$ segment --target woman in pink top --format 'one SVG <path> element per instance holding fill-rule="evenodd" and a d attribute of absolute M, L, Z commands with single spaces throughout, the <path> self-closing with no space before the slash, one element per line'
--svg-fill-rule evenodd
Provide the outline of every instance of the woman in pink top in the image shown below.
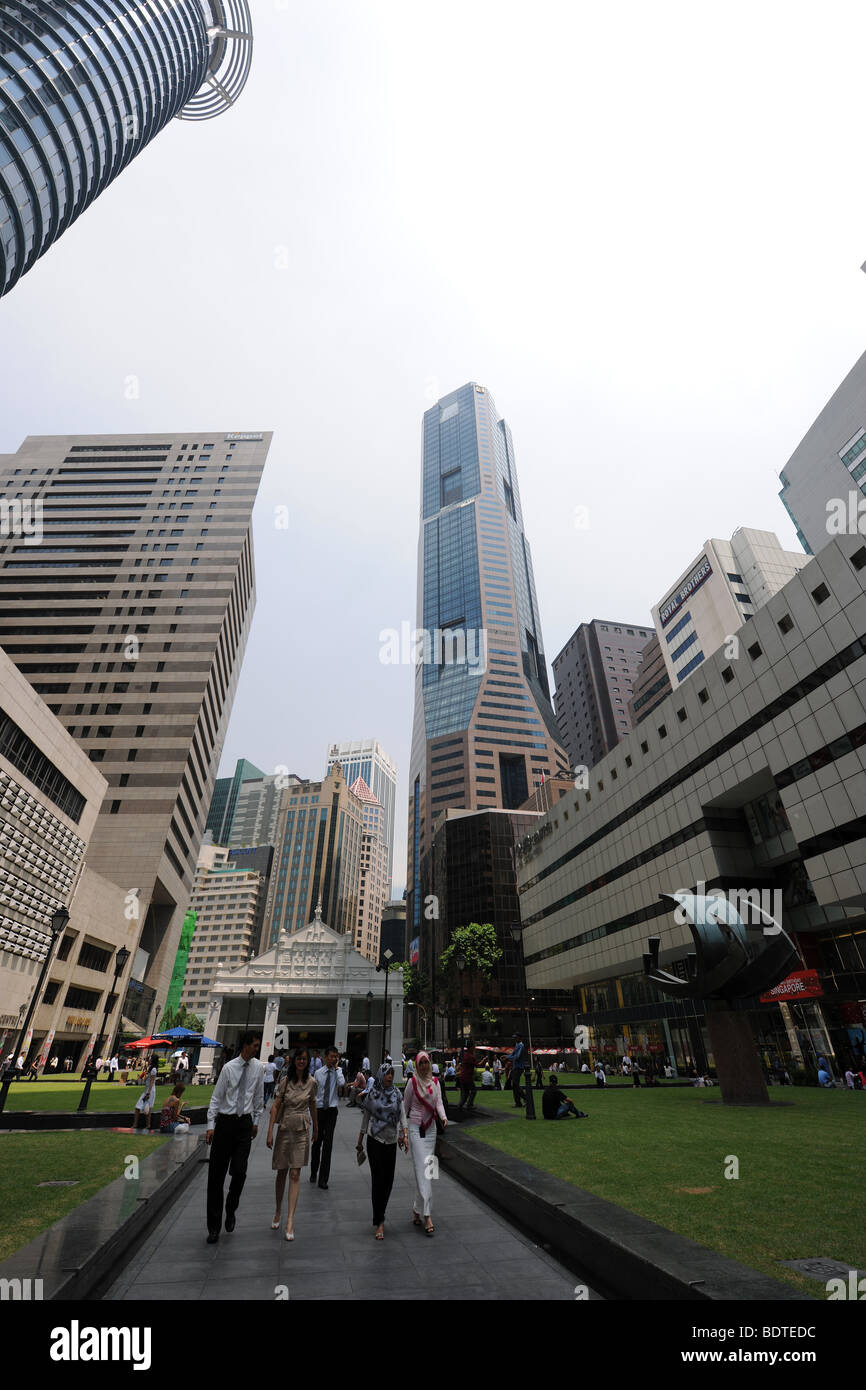
<path fill-rule="evenodd" d="M 410 1149 L 413 1161 L 416 1189 L 413 1205 L 413 1221 L 416 1226 L 424 1225 L 426 1235 L 432 1236 L 434 1232 L 432 1217 L 432 1179 L 436 1164 L 435 1149 L 437 1134 L 436 1119 L 437 1115 L 445 1127 L 448 1123 L 441 1095 L 439 1079 L 433 1076 L 430 1056 L 424 1051 L 418 1053 L 415 1062 L 415 1073 L 407 1081 L 404 1093 L 404 1103 L 410 1135 Z"/>

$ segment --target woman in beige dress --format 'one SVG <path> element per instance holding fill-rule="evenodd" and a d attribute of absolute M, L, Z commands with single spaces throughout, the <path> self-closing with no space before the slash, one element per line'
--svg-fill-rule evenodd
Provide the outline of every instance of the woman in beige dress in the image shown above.
<path fill-rule="evenodd" d="M 299 1194 L 301 1168 L 307 1166 L 310 1160 L 310 1142 L 317 1139 L 316 1081 L 309 1075 L 309 1059 L 307 1049 L 301 1047 L 296 1049 L 281 1081 L 271 1109 L 266 1144 L 273 1149 L 272 1167 L 276 1172 L 275 1199 L 275 1215 L 271 1229 L 278 1229 L 281 1221 L 281 1210 L 287 1172 L 289 1176 L 288 1218 L 285 1234 L 286 1241 L 294 1241 L 293 1222 Z M 273 1133 L 275 1122 L 279 1127 L 275 1145 Z"/>

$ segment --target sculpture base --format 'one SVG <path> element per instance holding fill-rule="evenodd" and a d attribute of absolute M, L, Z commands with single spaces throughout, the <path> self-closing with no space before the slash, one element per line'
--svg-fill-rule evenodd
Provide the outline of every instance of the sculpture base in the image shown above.
<path fill-rule="evenodd" d="M 707 1001 L 706 1016 L 711 1045 L 724 1104 L 743 1105 L 770 1105 L 770 1100 L 763 1072 L 759 1061 L 755 1039 L 748 1016 L 734 1011 L 724 1005 L 719 1006 Z"/>

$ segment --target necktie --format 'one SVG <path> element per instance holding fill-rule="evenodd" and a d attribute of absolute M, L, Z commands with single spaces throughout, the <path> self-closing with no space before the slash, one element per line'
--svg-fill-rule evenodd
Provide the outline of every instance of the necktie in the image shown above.
<path fill-rule="evenodd" d="M 323 1100 L 323 1108 L 326 1109 L 330 1107 L 331 1086 L 332 1076 L 330 1069 L 328 1069 L 326 1073 L 325 1090 Z"/>
<path fill-rule="evenodd" d="M 249 1063 L 248 1061 L 244 1061 L 243 1068 L 239 1082 L 236 1109 L 236 1114 L 242 1117 L 245 1112 L 244 1101 L 245 1097 Z"/>

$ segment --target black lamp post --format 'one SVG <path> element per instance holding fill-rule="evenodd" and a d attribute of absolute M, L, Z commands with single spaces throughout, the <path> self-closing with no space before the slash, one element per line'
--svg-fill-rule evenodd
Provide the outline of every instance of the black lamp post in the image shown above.
<path fill-rule="evenodd" d="M 374 995 L 372 991 L 368 990 L 366 997 L 367 1003 L 367 1024 L 366 1053 L 369 1060 L 371 1047 L 370 1041 L 371 1023 L 371 1012 Z"/>
<path fill-rule="evenodd" d="M 86 1071 L 85 1086 L 77 1108 L 79 1112 L 87 1110 L 89 1096 L 93 1080 L 97 1079 L 95 1068 L 92 1064 L 95 1058 L 100 1056 L 100 1046 L 107 1022 L 110 1007 L 109 1000 L 110 996 L 107 996 L 101 1028 L 92 1050 Z M 129 952 L 125 947 L 121 947 L 116 954 L 112 992 L 116 994 L 118 977 L 122 972 L 129 958 Z M 107 1056 L 112 1056 L 110 1047 Z"/>
<path fill-rule="evenodd" d="M 12 1064 L 6 1067 L 0 1087 L 0 1113 L 4 1111 L 9 1086 L 14 1075 L 15 1062 L 21 1050 L 23 1042 L 36 1008 L 56 942 L 63 933 L 70 919 L 70 914 L 64 906 L 53 913 L 49 923 L 51 939 L 29 1007 L 20 1029 L 13 1055 Z"/>
<path fill-rule="evenodd" d="M 248 1006 L 245 1025 L 245 1031 L 249 1031 L 250 1018 L 253 1001 L 255 994 L 255 990 L 251 987 L 248 993 Z"/>
<path fill-rule="evenodd" d="M 455 956 L 455 965 L 459 973 L 460 1003 L 460 1036 L 461 1052 L 465 1045 L 464 1034 L 464 1007 L 463 984 L 463 974 L 466 967 L 466 958 L 464 952 L 458 952 Z"/>
<path fill-rule="evenodd" d="M 520 956 L 520 965 L 523 987 L 524 1006 L 527 1020 L 528 1058 L 528 1066 L 526 1070 L 525 1102 L 526 1120 L 536 1120 L 532 1082 L 533 1067 L 532 1060 L 531 1025 L 529 1012 L 528 991 L 526 983 L 523 944 L 523 926 L 521 922 L 513 923 L 510 928 L 511 936 L 518 948 Z"/>
<path fill-rule="evenodd" d="M 382 1034 L 383 1061 L 388 1049 L 386 1032 L 387 1022 L 388 989 L 389 971 L 389 963 L 393 956 L 393 952 L 387 948 L 383 953 L 383 959 L 384 963 L 380 962 L 376 967 L 377 971 L 385 970 L 385 978 L 384 1011 L 383 1019 Z"/>

